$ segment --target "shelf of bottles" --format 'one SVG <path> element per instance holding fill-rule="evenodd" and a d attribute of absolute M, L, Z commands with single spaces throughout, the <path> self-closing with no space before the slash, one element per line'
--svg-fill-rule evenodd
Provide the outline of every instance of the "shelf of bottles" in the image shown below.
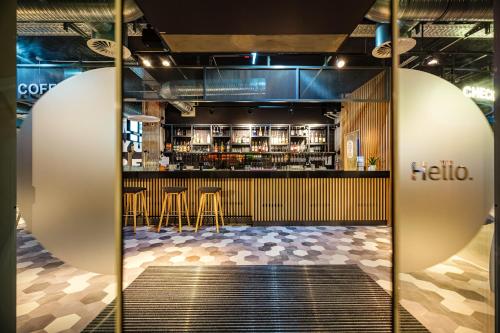
<path fill-rule="evenodd" d="M 294 154 L 327 153 L 333 149 L 333 134 L 335 129 L 333 125 L 318 124 L 314 125 L 290 125 L 286 124 L 278 125 L 263 124 L 245 125 L 214 124 L 210 125 L 202 125 L 164 125 L 167 145 L 172 147 L 173 152 L 180 153 L 258 153 L 281 154 L 290 153 Z"/>
<path fill-rule="evenodd" d="M 174 126 L 172 131 L 173 135 L 172 144 L 173 142 L 173 150 L 176 152 L 191 152 L 191 134 L 192 130 L 191 126 L 185 126 L 179 125 L 181 126 Z"/>
<path fill-rule="evenodd" d="M 247 153 L 251 151 L 251 126 L 244 126 L 240 125 L 238 126 L 232 126 L 231 137 L 231 152 L 238 153 Z"/>
<path fill-rule="evenodd" d="M 290 152 L 297 153 L 303 153 L 307 152 L 308 148 L 308 125 L 291 125 L 290 128 Z"/>
<path fill-rule="evenodd" d="M 269 143 L 270 125 L 251 125 L 251 152 L 264 153 L 269 152 Z"/>
<path fill-rule="evenodd" d="M 218 153 L 218 152 L 222 153 L 231 151 L 231 126 L 227 125 L 212 125 L 212 131 L 213 147 L 212 151 Z"/>
<path fill-rule="evenodd" d="M 289 152 L 289 125 L 272 125 L 270 132 L 270 152 L 283 153 Z"/>
<path fill-rule="evenodd" d="M 212 151 L 211 129 L 211 125 L 194 125 L 192 129 L 193 134 L 192 135 L 192 152 L 199 153 L 207 153 Z"/>
<path fill-rule="evenodd" d="M 326 152 L 328 144 L 328 127 L 323 125 L 310 125 L 309 128 L 309 139 L 308 137 L 309 142 L 308 151 L 311 152 Z"/>

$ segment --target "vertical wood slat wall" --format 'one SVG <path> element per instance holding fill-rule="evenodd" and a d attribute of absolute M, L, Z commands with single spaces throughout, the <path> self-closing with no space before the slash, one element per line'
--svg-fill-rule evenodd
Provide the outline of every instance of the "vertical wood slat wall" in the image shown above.
<path fill-rule="evenodd" d="M 359 130 L 360 134 L 361 150 L 360 155 L 365 156 L 365 161 L 370 157 L 380 157 L 376 167 L 381 170 L 390 170 L 390 126 L 389 115 L 390 101 L 386 102 L 347 102 L 343 103 L 343 108 L 340 117 L 342 132 L 344 134 Z M 383 71 L 350 94 L 350 98 L 357 99 L 384 99 L 387 95 L 387 79 L 388 73 Z M 342 161 L 347 161 L 345 149 L 345 139 L 343 135 L 341 148 L 342 152 Z"/>
<path fill-rule="evenodd" d="M 159 216 L 161 211 L 161 188 L 167 186 L 188 186 L 188 201 L 191 216 L 196 216 L 199 197 L 198 188 L 204 186 L 219 186 L 223 189 L 222 194 L 222 201 L 225 217 L 248 217 L 257 224 L 261 222 L 283 221 L 314 222 L 350 221 L 367 223 L 374 222 L 388 222 L 389 188 L 390 180 L 386 178 L 240 178 L 215 179 L 194 178 L 152 178 L 148 179 L 124 179 L 124 186 L 142 186 L 148 189 L 146 197 L 151 216 Z"/>

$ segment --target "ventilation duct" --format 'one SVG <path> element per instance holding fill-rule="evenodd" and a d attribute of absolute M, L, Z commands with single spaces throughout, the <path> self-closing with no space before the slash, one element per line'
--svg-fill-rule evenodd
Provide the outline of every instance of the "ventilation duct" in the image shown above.
<path fill-rule="evenodd" d="M 458 0 L 399 0 L 399 8 L 398 19 L 404 21 L 412 21 L 465 22 L 493 21 L 493 0 L 476 0 L 472 1 Z M 374 4 L 365 16 L 366 18 L 379 23 L 390 23 L 390 4 L 391 0 L 376 0 Z"/>
<path fill-rule="evenodd" d="M 372 51 L 372 55 L 377 58 L 390 58 L 392 54 L 392 48 L 391 33 L 390 24 L 386 23 L 380 23 L 376 25 L 375 36 L 375 47 Z M 406 37 L 400 37 L 398 41 L 399 47 L 399 54 L 405 53 L 411 50 L 416 44 L 416 40 L 412 38 Z M 403 26 L 401 30 L 406 30 Z"/>
<path fill-rule="evenodd" d="M 106 0 L 52 0 L 48 1 L 32 0 L 18 0 L 17 5 L 17 22 L 56 22 L 60 23 L 71 22 L 77 22 L 81 23 L 86 22 L 90 23 L 103 22 L 114 22 L 115 18 L 114 1 Z M 142 12 L 133 0 L 124 0 L 123 7 L 123 14 L 124 22 L 132 22 L 144 16 Z"/>
<path fill-rule="evenodd" d="M 180 111 L 181 111 L 181 116 L 184 117 L 195 117 L 196 112 L 196 108 L 190 103 L 188 103 L 180 101 L 171 101 L 170 104 L 172 105 Z"/>
<path fill-rule="evenodd" d="M 208 84 L 204 84 L 204 82 L 200 80 L 174 81 L 168 82 L 163 84 L 159 92 L 160 96 L 166 99 L 173 99 L 194 98 L 199 99 L 204 97 L 223 96 L 266 96 L 266 80 L 262 78 L 253 78 L 251 79 L 236 79 L 212 81 Z"/>

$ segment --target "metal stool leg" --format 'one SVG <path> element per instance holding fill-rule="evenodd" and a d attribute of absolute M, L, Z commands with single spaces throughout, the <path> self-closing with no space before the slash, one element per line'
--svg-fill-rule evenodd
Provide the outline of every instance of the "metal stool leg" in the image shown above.
<path fill-rule="evenodd" d="M 203 208 L 203 206 L 205 202 L 205 196 L 203 193 L 200 198 L 196 223 L 195 230 L 196 233 L 201 225 L 201 223 Z"/>
<path fill-rule="evenodd" d="M 142 204 L 143 208 L 143 212 L 146 222 L 147 226 L 149 226 L 150 225 L 149 218 L 148 210 L 146 200 L 145 191 L 141 192 Z"/>
<path fill-rule="evenodd" d="M 219 233 L 218 213 L 218 208 L 217 195 L 215 194 L 212 195 L 213 199 L 213 207 L 215 218 L 216 232 Z"/>
<path fill-rule="evenodd" d="M 182 232 L 182 217 L 181 198 L 181 194 L 179 193 L 176 194 L 176 200 L 177 212 L 179 227 L 178 225 L 179 232 Z"/>
<path fill-rule="evenodd" d="M 217 200 L 219 209 L 220 219 L 221 217 L 221 222 L 222 226 L 225 226 L 224 222 L 224 218 L 223 213 L 221 201 L 221 194 L 219 191 L 216 195 Z"/>
<path fill-rule="evenodd" d="M 189 211 L 186 196 L 186 192 L 183 192 L 182 195 L 182 197 L 184 205 L 185 213 L 188 225 L 189 226 L 191 226 L 190 222 Z"/>
<path fill-rule="evenodd" d="M 157 229 L 157 232 L 160 232 L 162 223 L 163 217 L 165 211 L 167 200 L 167 195 L 165 194 L 163 194 L 162 202 L 161 211 L 159 222 Z"/>
<path fill-rule="evenodd" d="M 129 225 L 128 224 L 128 213 L 130 208 L 129 205 L 129 195 L 127 194 L 125 194 L 124 199 L 124 204 L 125 222 L 125 226 Z"/>
<path fill-rule="evenodd" d="M 135 234 L 136 230 L 137 214 L 137 195 L 135 194 L 133 194 L 133 222 L 134 222 L 133 227 L 133 231 Z"/>

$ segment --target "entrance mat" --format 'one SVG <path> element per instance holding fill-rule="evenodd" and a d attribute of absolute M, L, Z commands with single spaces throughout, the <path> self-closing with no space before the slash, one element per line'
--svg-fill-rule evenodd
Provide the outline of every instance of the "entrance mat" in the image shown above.
<path fill-rule="evenodd" d="M 193 332 L 239 332 L 243 331 L 278 332 L 391 332 L 391 297 L 376 283 L 356 265 L 313 265 L 309 266 L 262 265 L 258 266 L 150 266 L 124 292 L 123 332 L 172 332 L 176 331 Z M 109 304 L 86 328 L 84 332 L 112 332 L 114 327 L 113 304 Z M 428 332 L 418 321 L 405 310 L 401 309 L 402 332 Z"/>

